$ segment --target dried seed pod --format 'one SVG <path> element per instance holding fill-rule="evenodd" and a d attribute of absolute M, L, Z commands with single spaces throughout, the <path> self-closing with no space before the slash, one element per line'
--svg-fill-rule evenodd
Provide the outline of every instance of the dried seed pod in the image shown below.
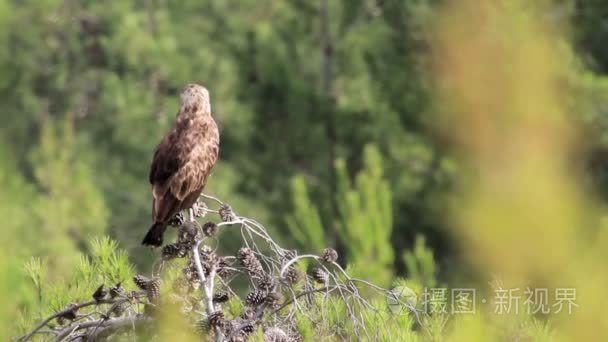
<path fill-rule="evenodd" d="M 324 261 L 329 263 L 336 262 L 338 258 L 338 254 L 337 251 L 331 248 L 325 248 L 323 252 L 322 257 Z"/>
<path fill-rule="evenodd" d="M 178 227 L 182 225 L 186 222 L 186 218 L 184 214 L 182 212 L 178 212 L 170 221 L 169 219 L 168 225 L 176 227 Z"/>
<path fill-rule="evenodd" d="M 243 247 L 238 251 L 238 257 L 241 263 L 246 269 L 250 275 L 254 275 L 261 276 L 264 272 L 262 266 L 260 262 L 255 255 L 253 251 L 249 248 Z"/>
<path fill-rule="evenodd" d="M 289 267 L 286 272 L 284 278 L 287 282 L 288 284 L 293 285 L 299 283 L 302 278 L 302 272 L 296 268 L 294 267 Z"/>
<path fill-rule="evenodd" d="M 207 222 L 202 226 L 203 233 L 206 237 L 210 237 L 216 234 L 218 228 L 216 224 L 212 222 Z"/>
<path fill-rule="evenodd" d="M 266 296 L 265 292 L 257 289 L 249 293 L 246 298 L 246 303 L 249 305 L 253 306 L 261 304 L 264 300 Z"/>
<path fill-rule="evenodd" d="M 99 286 L 93 294 L 92 296 L 95 301 L 98 302 L 104 300 L 108 293 L 103 284 Z"/>
<path fill-rule="evenodd" d="M 267 342 L 290 342 L 290 340 L 289 335 L 279 328 L 277 327 L 272 327 L 267 329 L 264 333 L 264 340 Z"/>
<path fill-rule="evenodd" d="M 265 299 L 265 303 L 270 307 L 274 309 L 278 308 L 279 305 L 282 299 L 282 295 L 280 293 L 276 292 L 272 292 L 267 295 Z"/>
<path fill-rule="evenodd" d="M 228 301 L 230 296 L 229 297 L 229 293 L 225 291 L 218 291 L 213 297 L 213 302 L 216 303 L 222 303 Z"/>
<path fill-rule="evenodd" d="M 319 283 L 323 284 L 327 284 L 329 280 L 329 275 L 322 269 L 318 267 L 314 267 L 312 271 L 312 275 L 313 279 Z"/>
<path fill-rule="evenodd" d="M 121 282 L 117 282 L 109 291 L 110 297 L 113 299 L 119 296 L 120 296 L 124 295 L 126 291 L 125 290 L 122 286 Z"/>
<path fill-rule="evenodd" d="M 227 204 L 222 204 L 219 209 L 219 214 L 223 222 L 231 222 L 235 220 L 235 216 L 233 211 L 231 207 Z"/>
<path fill-rule="evenodd" d="M 136 275 L 133 277 L 133 281 L 139 289 L 143 290 L 147 290 L 147 286 L 150 279 L 142 275 Z"/>

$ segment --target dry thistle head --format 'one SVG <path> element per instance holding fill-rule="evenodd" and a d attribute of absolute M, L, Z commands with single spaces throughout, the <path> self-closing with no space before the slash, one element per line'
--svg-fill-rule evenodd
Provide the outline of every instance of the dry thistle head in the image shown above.
<path fill-rule="evenodd" d="M 322 257 L 325 262 L 332 263 L 337 261 L 338 257 L 338 255 L 337 251 L 331 248 L 325 248 L 323 252 Z"/>

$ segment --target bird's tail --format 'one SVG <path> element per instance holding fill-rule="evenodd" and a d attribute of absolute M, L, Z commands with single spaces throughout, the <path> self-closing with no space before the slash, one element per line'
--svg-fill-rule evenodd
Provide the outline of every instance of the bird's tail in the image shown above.
<path fill-rule="evenodd" d="M 163 241 L 163 235 L 166 229 L 167 225 L 166 223 L 157 222 L 153 224 L 144 238 L 141 244 L 150 246 L 157 247 L 161 246 Z"/>

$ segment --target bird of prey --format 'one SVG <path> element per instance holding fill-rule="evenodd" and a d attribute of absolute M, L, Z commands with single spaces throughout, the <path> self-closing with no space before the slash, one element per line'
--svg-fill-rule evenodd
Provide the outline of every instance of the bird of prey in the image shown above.
<path fill-rule="evenodd" d="M 169 221 L 178 213 L 183 210 L 190 209 L 199 197 L 218 158 L 219 148 L 219 134 L 217 126 L 211 115 L 211 109 L 209 93 L 205 87 L 195 84 L 188 84 L 181 93 L 181 106 L 177 114 L 174 125 L 161 141 L 155 151 L 150 171 L 149 180 L 152 187 L 153 200 L 152 213 L 154 223 L 143 240 L 142 244 L 157 247 L 161 245 L 163 236 Z"/>

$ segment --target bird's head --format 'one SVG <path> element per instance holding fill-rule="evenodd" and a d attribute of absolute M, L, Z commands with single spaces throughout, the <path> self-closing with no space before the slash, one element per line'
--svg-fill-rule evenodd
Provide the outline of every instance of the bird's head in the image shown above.
<path fill-rule="evenodd" d="M 184 111 L 206 114 L 210 114 L 211 110 L 210 99 L 208 90 L 204 87 L 200 85 L 196 84 L 188 84 L 182 91 L 180 95 L 181 101 L 181 106 Z"/>

